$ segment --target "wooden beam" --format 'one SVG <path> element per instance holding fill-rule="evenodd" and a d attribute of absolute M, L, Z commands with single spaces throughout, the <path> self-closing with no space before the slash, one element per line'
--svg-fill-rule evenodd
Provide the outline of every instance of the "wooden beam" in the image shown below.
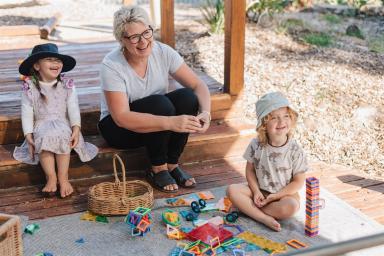
<path fill-rule="evenodd" d="M 56 13 L 55 15 L 50 18 L 44 26 L 40 27 L 40 38 L 43 39 L 47 39 L 49 34 L 52 32 L 59 23 L 61 18 L 61 14 L 60 13 Z"/>
<path fill-rule="evenodd" d="M 38 35 L 40 34 L 39 27 L 36 25 L 17 25 L 13 26 L 0 26 L 0 35 L 3 36 L 21 36 L 34 35 Z"/>
<path fill-rule="evenodd" d="M 245 41 L 245 12 L 246 0 L 225 0 L 225 31 L 224 76 L 224 91 L 232 95 L 238 95 L 242 91 L 244 83 L 244 63 Z"/>
<path fill-rule="evenodd" d="M 175 42 L 174 21 L 174 1 L 172 0 L 161 0 L 161 41 L 166 44 L 167 44 L 173 48 L 175 47 Z"/>

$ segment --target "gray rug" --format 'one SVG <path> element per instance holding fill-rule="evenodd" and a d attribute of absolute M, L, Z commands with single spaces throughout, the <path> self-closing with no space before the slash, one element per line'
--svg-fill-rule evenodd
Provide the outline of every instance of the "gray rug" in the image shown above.
<path fill-rule="evenodd" d="M 123 222 L 123 217 L 117 217 L 109 218 L 109 224 L 79 220 L 82 213 L 80 213 L 46 219 L 27 223 L 38 223 L 41 229 L 32 235 L 25 234 L 23 238 L 25 256 L 32 256 L 42 252 L 49 252 L 56 256 L 74 256 L 93 255 L 97 256 L 116 255 L 168 255 L 176 245 L 177 241 L 168 239 L 166 235 L 166 227 L 161 221 L 161 214 L 164 210 L 165 199 L 156 200 L 152 214 L 154 221 L 151 227 L 151 231 L 143 237 L 132 237 L 129 226 Z M 291 239 L 297 239 L 310 246 L 326 244 L 384 231 L 384 226 L 372 220 L 322 188 L 320 197 L 325 199 L 326 207 L 320 211 L 320 233 L 318 237 L 310 238 L 305 236 L 303 223 L 305 217 L 304 210 L 300 211 L 294 218 L 282 222 L 282 231 L 278 233 L 271 231 L 264 226 L 241 215 L 237 223 L 245 229 L 272 240 L 283 243 Z M 383 255 L 384 247 L 371 249 L 348 254 L 349 255 Z M 215 202 L 224 195 L 225 187 L 210 190 L 215 194 L 216 198 L 210 201 Z M 216 212 L 201 213 L 200 218 L 207 219 L 222 213 Z M 269 255 L 263 251 L 250 251 L 248 255 Z M 305 204 L 304 189 L 301 193 L 303 209 Z M 189 222 L 183 221 L 181 226 L 192 226 Z M 75 241 L 82 238 L 85 243 L 79 243 Z M 172 208 L 175 209 L 191 209 L 189 208 Z M 230 252 L 223 255 L 232 255 Z"/>

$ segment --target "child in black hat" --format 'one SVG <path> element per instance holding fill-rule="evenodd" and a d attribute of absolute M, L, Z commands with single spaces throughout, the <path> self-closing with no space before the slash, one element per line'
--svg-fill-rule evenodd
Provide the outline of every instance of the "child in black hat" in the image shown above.
<path fill-rule="evenodd" d="M 39 160 L 48 181 L 42 191 L 48 193 L 53 193 L 57 191 L 57 183 L 59 183 L 61 197 L 67 197 L 74 191 L 68 179 L 68 171 L 71 151 L 73 148 L 83 162 L 92 160 L 98 154 L 98 148 L 90 143 L 85 142 L 80 132 L 81 122 L 77 96 L 72 79 L 65 79 L 61 73 L 72 70 L 76 64 L 76 60 L 71 56 L 60 54 L 56 45 L 51 43 L 36 45 L 33 49 L 31 55 L 22 62 L 19 68 L 19 72 L 26 77 L 24 81 L 21 103 L 21 114 L 22 126 L 25 138 L 24 142 L 20 147 L 16 147 L 13 154 L 14 158 L 19 161 L 30 164 L 38 164 Z M 57 167 L 57 173 L 56 175 L 55 162 Z"/>

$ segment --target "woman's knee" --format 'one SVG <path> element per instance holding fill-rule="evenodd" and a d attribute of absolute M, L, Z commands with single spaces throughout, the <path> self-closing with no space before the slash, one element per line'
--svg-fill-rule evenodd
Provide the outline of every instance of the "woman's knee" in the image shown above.
<path fill-rule="evenodd" d="M 171 116 L 176 114 L 176 111 L 174 106 L 172 102 L 164 95 L 152 95 L 135 102 L 131 103 L 131 110 L 144 113 L 148 113 L 156 115 Z"/>
<path fill-rule="evenodd" d="M 175 91 L 169 94 L 169 98 L 172 102 L 175 107 L 178 114 L 185 114 L 194 115 L 197 113 L 199 106 L 198 98 L 197 97 L 193 90 L 189 88 L 183 88 Z"/>

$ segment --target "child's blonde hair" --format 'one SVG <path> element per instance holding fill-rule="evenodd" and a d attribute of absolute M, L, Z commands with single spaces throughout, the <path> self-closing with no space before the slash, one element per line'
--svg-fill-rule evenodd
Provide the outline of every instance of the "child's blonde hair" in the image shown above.
<path fill-rule="evenodd" d="M 266 126 L 271 117 L 271 113 L 270 113 L 262 119 L 262 124 L 257 128 L 256 129 L 257 133 L 257 137 L 259 142 L 262 146 L 264 146 L 268 144 L 268 139 L 267 128 Z M 288 113 L 291 119 L 292 123 L 291 128 L 288 133 L 288 138 L 292 138 L 296 125 L 298 116 L 296 112 L 294 111 L 289 107 L 287 107 Z"/>

